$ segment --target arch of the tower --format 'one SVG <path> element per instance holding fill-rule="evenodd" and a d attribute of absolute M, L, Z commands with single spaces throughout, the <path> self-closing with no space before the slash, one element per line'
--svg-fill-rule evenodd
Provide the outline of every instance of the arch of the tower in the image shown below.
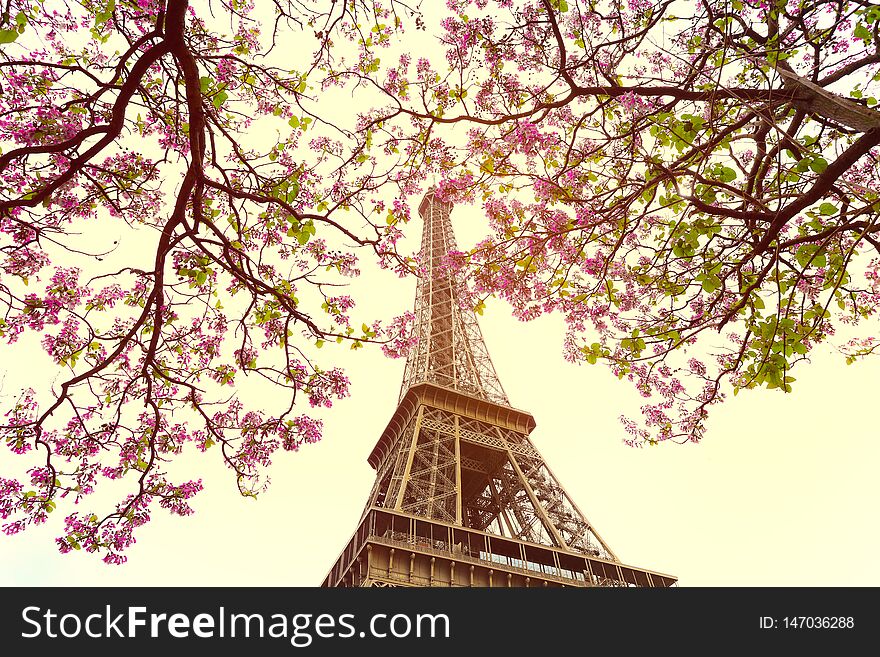
<path fill-rule="evenodd" d="M 422 403 L 401 432 L 379 468 L 379 474 L 367 506 L 394 509 L 410 514 L 534 543 L 579 551 L 611 559 L 614 555 L 594 532 L 562 488 L 523 432 L 465 416 L 446 409 Z"/>

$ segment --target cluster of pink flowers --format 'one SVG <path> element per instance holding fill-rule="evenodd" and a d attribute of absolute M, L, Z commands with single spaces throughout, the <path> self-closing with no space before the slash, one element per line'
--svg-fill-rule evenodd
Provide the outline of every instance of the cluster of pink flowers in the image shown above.
<path fill-rule="evenodd" d="M 310 376 L 304 386 L 305 391 L 308 396 L 309 404 L 314 407 L 331 407 L 333 399 L 341 399 L 349 396 L 349 379 L 340 368 L 334 368 L 328 371 L 319 371 Z"/>
<path fill-rule="evenodd" d="M 301 444 L 306 443 L 310 444 L 318 442 L 322 438 L 323 421 L 304 415 L 299 415 L 288 423 L 283 424 L 283 429 L 280 429 L 283 449 L 290 451 L 294 451 L 298 450 Z"/>
<path fill-rule="evenodd" d="M 0 477 L 0 519 L 6 520 L 19 510 L 21 501 L 23 486 L 19 481 Z"/>
<path fill-rule="evenodd" d="M 309 240 L 306 245 L 304 251 L 313 258 L 318 265 L 326 267 L 333 267 L 344 276 L 356 277 L 361 273 L 357 266 L 358 262 L 358 258 L 352 253 L 328 249 L 326 241 L 320 238 Z"/>
<path fill-rule="evenodd" d="M 325 304 L 327 311 L 331 316 L 334 323 L 343 326 L 348 326 L 350 319 L 348 312 L 355 306 L 355 302 L 350 295 L 341 295 L 339 296 L 329 297 L 325 300 Z"/>
<path fill-rule="evenodd" d="M 382 350 L 385 355 L 391 358 L 397 358 L 406 357 L 409 353 L 418 343 L 418 336 L 415 332 L 415 327 L 416 317 L 414 313 L 408 311 L 402 315 L 394 318 L 385 328 L 383 337 L 388 341 L 382 345 Z"/>
<path fill-rule="evenodd" d="M 536 124 L 529 121 L 519 121 L 509 133 L 503 138 L 507 143 L 511 145 L 514 149 L 527 155 L 534 155 L 539 149 L 543 148 L 554 139 L 550 136 L 542 134 L 539 128 Z"/>
<path fill-rule="evenodd" d="M 442 201 L 452 203 L 463 203 L 472 202 L 474 195 L 474 178 L 473 174 L 469 172 L 465 172 L 461 176 L 442 179 L 435 187 L 435 196 Z"/>
<path fill-rule="evenodd" d="M 23 330 L 27 328 L 36 331 L 40 331 L 47 325 L 55 325 L 62 321 L 61 317 L 62 311 L 72 311 L 82 303 L 90 294 L 89 288 L 79 285 L 79 270 L 74 268 L 57 268 L 51 279 L 45 295 L 41 297 L 35 293 L 25 295 L 25 306 L 22 311 L 11 316 L 7 322 L 10 329 L 7 339 L 11 343 L 16 341 Z"/>
<path fill-rule="evenodd" d="M 32 425 L 38 409 L 34 389 L 27 389 L 12 408 L 4 414 L 4 426 L 0 431 L 0 439 L 5 440 L 8 448 L 16 454 L 24 454 L 32 449 L 33 430 Z"/>
<path fill-rule="evenodd" d="M 62 331 L 56 336 L 45 334 L 41 342 L 44 349 L 53 359 L 56 363 L 63 364 L 67 364 L 69 359 L 82 348 L 82 339 L 78 333 L 80 326 L 80 322 L 72 316 L 68 316 L 64 321 Z"/>
<path fill-rule="evenodd" d="M 654 109 L 654 105 L 647 99 L 643 96 L 630 92 L 617 97 L 617 101 L 623 108 L 627 115 L 634 117 L 639 117 L 647 114 Z"/>

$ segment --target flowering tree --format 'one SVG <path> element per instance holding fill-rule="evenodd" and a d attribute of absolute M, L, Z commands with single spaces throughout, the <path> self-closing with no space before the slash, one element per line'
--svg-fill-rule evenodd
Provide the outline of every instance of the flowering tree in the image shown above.
<path fill-rule="evenodd" d="M 479 299 L 492 294 L 510 301 L 516 315 L 525 321 L 545 312 L 562 312 L 569 327 L 564 348 L 570 361 L 607 362 L 615 374 L 634 383 L 645 398 L 643 423 L 624 419 L 633 444 L 701 439 L 709 407 L 722 400 L 726 391 L 760 386 L 791 391 L 794 367 L 838 328 L 875 315 L 880 291 L 878 216 L 880 117 L 875 96 L 880 74 L 880 7 L 857 0 L 703 0 L 687 3 L 629 0 L 449 0 L 450 15 L 442 21 L 445 65 L 405 61 L 387 72 L 383 87 L 396 96 L 379 118 L 409 122 L 424 151 L 445 173 L 439 189 L 451 199 L 483 203 L 493 235 L 454 262 L 472 265 Z M 875 351 L 878 338 L 862 336 L 842 346 L 850 359 Z"/>
<path fill-rule="evenodd" d="M 243 494 L 255 495 L 276 449 L 293 450 L 320 437 L 321 421 L 298 410 L 303 400 L 318 408 L 346 395 L 348 380 L 339 368 L 317 364 L 315 350 L 330 340 L 359 347 L 365 341 L 382 342 L 391 355 L 407 343 L 408 315 L 383 325 L 352 320 L 353 299 L 336 291 L 343 278 L 358 275 L 358 249 L 372 252 L 385 267 L 407 267 L 394 251 L 398 222 L 408 219 L 402 199 L 417 181 L 417 172 L 387 147 L 381 166 L 365 152 L 386 145 L 351 118 L 325 109 L 321 89 L 345 91 L 348 70 L 369 74 L 375 48 L 387 46 L 407 22 L 421 19 L 404 5 L 367 2 L 326 3 L 326 11 L 280 0 L 257 9 L 249 0 L 219 0 L 191 5 L 185 0 L 8 0 L 0 18 L 0 173 L 0 324 L 4 371 L 23 367 L 13 350 L 38 342 L 57 368 L 45 388 L 3 393 L 6 407 L 0 430 L 7 448 L 27 461 L 25 476 L 0 479 L 0 517 L 7 535 L 45 521 L 63 497 L 88 510 L 67 514 L 58 546 L 62 552 L 84 549 L 117 564 L 156 505 L 181 515 L 192 513 L 189 501 L 201 488 L 201 480 L 171 481 L 169 465 L 187 444 L 223 457 Z M 247 407 L 234 388 L 246 374 L 269 382 L 275 407 Z M 92 491 L 110 479 L 123 498 L 103 511 L 88 509 Z"/>
<path fill-rule="evenodd" d="M 299 410 L 303 400 L 319 408 L 348 393 L 342 371 L 315 360 L 323 344 L 381 342 L 391 356 L 407 348 L 411 314 L 388 322 L 353 320 L 354 299 L 337 291 L 344 278 L 357 275 L 361 252 L 404 274 L 412 265 L 394 250 L 412 198 L 430 175 L 449 200 L 482 203 L 492 234 L 469 253 L 450 253 L 449 265 L 471 270 L 478 312 L 489 294 L 508 300 L 521 320 L 556 311 L 567 320 L 566 357 L 609 366 L 646 396 L 643 423 L 625 420 L 633 444 L 701 439 L 709 407 L 744 387 L 792 388 L 792 369 L 841 326 L 874 316 L 880 287 L 877 226 L 880 119 L 874 90 L 880 78 L 880 8 L 857 0 L 701 0 L 694 3 L 600 0 L 448 0 L 439 16 L 437 58 L 428 38 L 405 41 L 404 27 L 426 28 L 422 15 L 397 0 L 329 0 L 316 8 L 297 2 L 149 0 L 8 0 L 0 13 L 0 332 L 6 371 L 14 350 L 38 344 L 56 369 L 46 386 L 3 395 L 2 438 L 27 473 L 0 480 L 0 518 L 8 535 L 44 521 L 63 499 L 88 506 L 99 483 L 123 494 L 108 510 L 68 513 L 58 545 L 62 551 L 84 549 L 117 564 L 156 505 L 186 515 L 200 480 L 173 480 L 169 472 L 186 444 L 222 457 L 245 495 L 257 494 L 273 453 L 319 439 L 320 420 Z M 236 392 L 244 376 L 264 380 L 274 392 L 262 406 L 247 405 Z M 874 352 L 878 341 L 863 335 L 843 345 L 849 359 Z"/>

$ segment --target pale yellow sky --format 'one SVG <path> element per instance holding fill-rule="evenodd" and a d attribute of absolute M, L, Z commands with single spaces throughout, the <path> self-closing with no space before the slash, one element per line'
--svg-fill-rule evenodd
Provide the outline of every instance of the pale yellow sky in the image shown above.
<path fill-rule="evenodd" d="M 567 365 L 560 356 L 563 327 L 560 318 L 545 317 L 526 325 L 511 319 L 506 305 L 492 301 L 480 322 L 488 348 L 512 404 L 534 414 L 537 421 L 533 441 L 568 492 L 622 561 L 678 576 L 682 586 L 880 585 L 880 536 L 876 508 L 880 487 L 875 472 L 880 459 L 880 431 L 872 416 L 880 360 L 846 367 L 827 347 L 814 354 L 812 366 L 800 366 L 793 395 L 763 390 L 745 392 L 714 410 L 703 444 L 635 449 L 624 446 L 619 414 L 636 414 L 641 401 L 629 383 L 619 381 L 602 367 Z M 385 359 L 376 348 L 352 352 L 340 347 L 337 357 L 352 379 L 352 396 L 326 414 L 325 439 L 294 454 L 279 454 L 271 473 L 273 485 L 258 501 L 241 498 L 216 453 L 185 455 L 172 472 L 179 479 L 204 477 L 206 489 L 195 500 L 196 516 L 181 519 L 157 510 L 151 523 L 141 530 L 125 567 L 110 567 L 83 553 L 58 554 L 51 539 L 61 533 L 63 516 L 75 509 L 62 502 L 49 524 L 12 537 L 0 536 L 0 585 L 319 585 L 354 530 L 374 478 L 366 458 L 395 408 L 404 363 Z M 374 271 L 353 282 L 363 317 L 390 316 L 411 307 L 415 282 Z M 51 377 L 27 349 L 0 344 L 0 370 L 9 370 L 4 392 L 20 387 L 16 374 L 44 381 Z M 485 229 L 477 208 L 456 208 L 452 219 L 462 247 L 473 243 Z M 409 244 L 418 244 L 421 221 L 410 224 Z M 6 474 L 12 457 L 5 449 L 0 457 L 0 474 Z"/>
<path fill-rule="evenodd" d="M 715 410 L 703 444 L 636 449 L 623 446 L 618 414 L 637 411 L 640 400 L 630 385 L 611 376 L 603 367 L 565 365 L 561 357 L 562 323 L 548 316 L 526 325 L 511 319 L 502 303 L 494 302 L 480 321 L 494 363 L 513 405 L 532 412 L 538 422 L 533 441 L 572 497 L 622 561 L 679 576 L 681 586 L 880 586 L 880 537 L 876 508 L 880 487 L 875 473 L 880 457 L 880 431 L 871 417 L 880 361 L 848 366 L 827 350 L 816 354 L 812 366 L 802 368 L 793 394 L 748 390 Z M 385 359 L 377 350 L 338 351 L 353 381 L 353 395 L 327 414 L 324 440 L 295 454 L 281 454 L 272 469 L 272 487 L 256 501 L 238 497 L 231 477 L 218 463 L 218 454 L 190 454 L 173 470 L 181 477 L 205 477 L 206 489 L 195 499 L 196 516 L 182 519 L 157 511 L 122 567 L 109 567 L 81 553 L 58 555 L 51 540 L 59 531 L 63 505 L 54 516 L 57 523 L 12 537 L 0 537 L 0 585 L 318 585 L 355 529 L 374 477 L 366 458 L 395 408 L 403 362 Z M 365 312 L 410 307 L 415 284 L 386 274 L 370 274 L 357 282 Z M 478 210 L 459 206 L 452 219 L 463 247 L 478 236 Z M 17 353 L 2 347 L 4 365 Z M 421 221 L 411 225 L 417 241 Z"/>

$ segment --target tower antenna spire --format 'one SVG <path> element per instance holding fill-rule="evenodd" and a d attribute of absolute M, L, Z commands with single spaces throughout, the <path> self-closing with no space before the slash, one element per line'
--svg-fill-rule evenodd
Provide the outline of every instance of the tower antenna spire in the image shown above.
<path fill-rule="evenodd" d="M 415 306 L 417 344 L 408 354 L 400 395 L 401 401 L 409 388 L 418 383 L 430 382 L 501 404 L 510 405 L 488 353 L 473 309 L 465 305 L 467 298 L 463 277 L 448 255 L 458 251 L 450 220 L 453 204 L 439 198 L 433 187 L 424 197 L 419 207 L 419 213 L 424 222 L 421 249 L 421 271 L 417 287 Z"/>

